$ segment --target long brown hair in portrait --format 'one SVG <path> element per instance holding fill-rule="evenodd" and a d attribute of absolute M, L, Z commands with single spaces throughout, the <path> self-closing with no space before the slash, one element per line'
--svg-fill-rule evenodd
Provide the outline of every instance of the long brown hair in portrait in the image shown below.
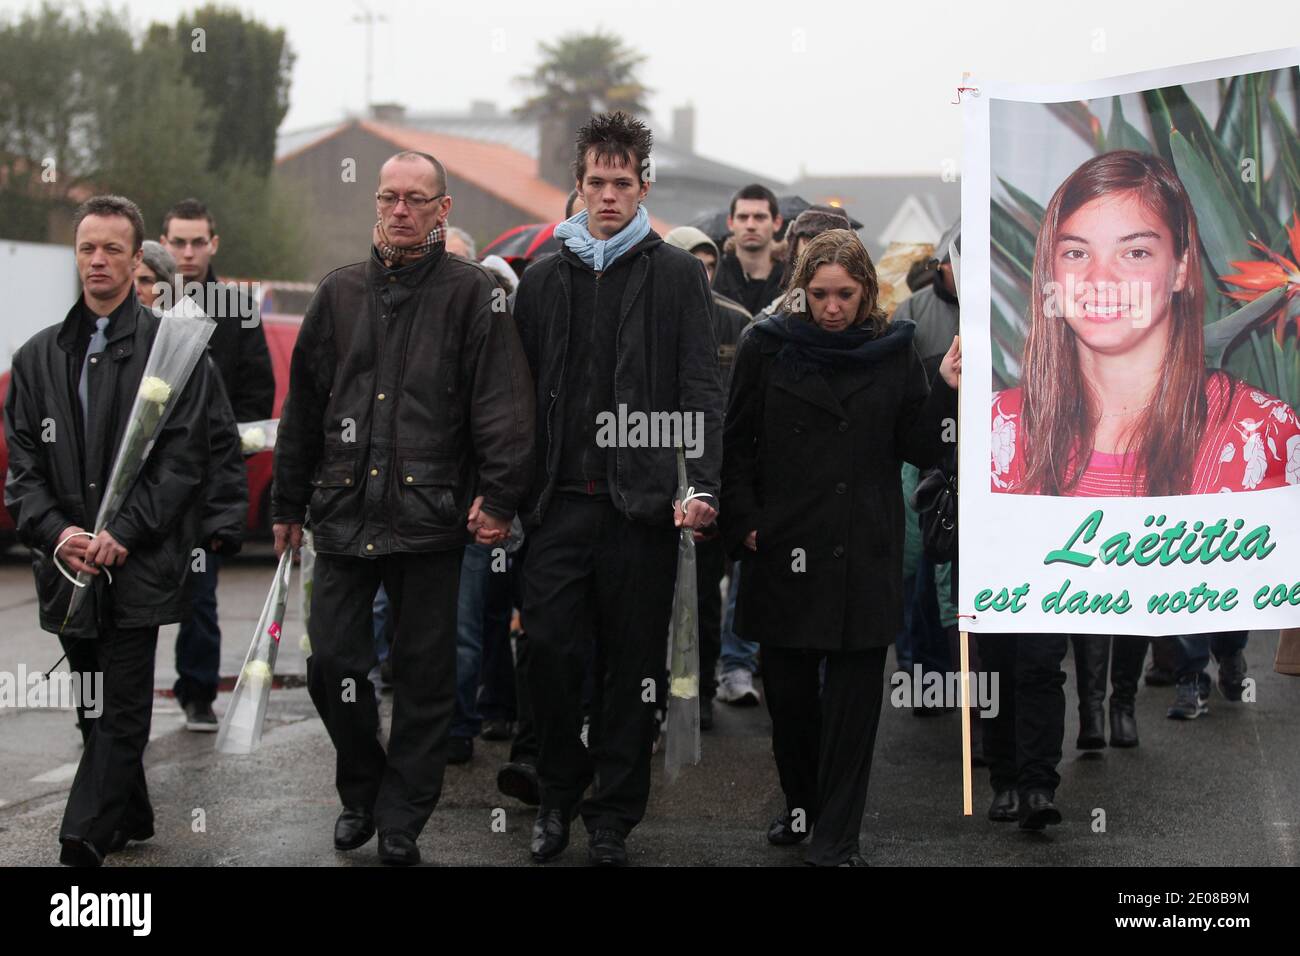
<path fill-rule="evenodd" d="M 1145 475 L 1145 489 L 1133 488 L 1133 495 L 1177 495 L 1190 490 L 1195 457 L 1207 418 L 1203 323 L 1204 294 L 1197 222 L 1190 198 L 1173 168 L 1159 156 L 1126 150 L 1099 155 L 1081 165 L 1059 187 L 1047 205 L 1035 247 L 1031 302 L 1031 324 L 1022 362 L 1023 419 L 1021 432 L 1026 450 L 1025 491 L 1045 495 L 1067 495 L 1073 490 L 1087 468 L 1100 415 L 1099 401 L 1085 381 L 1079 364 L 1076 336 L 1061 314 L 1048 314 L 1046 304 L 1058 231 L 1061 223 L 1089 201 L 1109 194 L 1131 192 L 1171 230 L 1175 256 L 1187 260 L 1184 290 L 1173 293 L 1169 315 L 1170 333 L 1163 371 L 1149 406 L 1129 436 L 1124 451 L 1136 454 L 1137 466 Z"/>
<path fill-rule="evenodd" d="M 863 287 L 864 292 L 853 326 L 867 322 L 877 335 L 885 329 L 888 319 L 879 305 L 879 284 L 873 262 L 859 237 L 852 231 L 845 229 L 830 229 L 810 239 L 800 254 L 793 271 L 789 284 L 777 310 L 812 322 L 811 312 L 807 304 L 807 289 L 818 269 L 826 265 L 839 265 Z"/>

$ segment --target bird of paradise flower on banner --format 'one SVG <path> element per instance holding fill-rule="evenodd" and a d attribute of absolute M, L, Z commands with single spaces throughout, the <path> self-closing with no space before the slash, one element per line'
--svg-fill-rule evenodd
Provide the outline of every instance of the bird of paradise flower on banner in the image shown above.
<path fill-rule="evenodd" d="M 1300 137 L 1292 117 L 1300 116 L 1300 67 L 1237 76 L 1217 82 L 1217 116 L 1212 123 L 1181 85 L 1137 93 L 1144 114 L 1128 121 L 1119 97 L 1112 97 L 1109 124 L 1104 124 L 1088 102 L 1047 104 L 1059 120 L 1099 154 L 1124 148 L 1158 154 L 1174 165 L 1194 204 L 1201 236 L 1206 297 L 1205 342 L 1207 367 L 1221 368 L 1300 409 Z M 1043 216 L 1043 206 L 1000 176 L 991 209 L 994 299 L 991 315 L 995 388 L 1016 386 L 1027 331 L 1035 239 Z"/>

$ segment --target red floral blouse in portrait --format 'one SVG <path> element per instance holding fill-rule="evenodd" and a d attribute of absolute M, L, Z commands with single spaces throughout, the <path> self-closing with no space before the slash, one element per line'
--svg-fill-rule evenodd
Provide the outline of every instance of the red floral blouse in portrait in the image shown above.
<path fill-rule="evenodd" d="M 1197 451 L 1190 494 L 1257 490 L 1300 484 L 1300 419 L 1287 403 L 1240 381 L 1230 393 L 1230 381 L 1226 373 L 1211 374 L 1207 379 L 1208 425 Z M 994 394 L 992 404 L 991 483 L 994 493 L 1034 493 L 1024 488 L 1024 442 L 1021 433 L 1022 389 L 1014 388 Z M 1137 468 L 1135 455 L 1115 455 L 1093 451 L 1087 469 L 1070 495 L 1077 496 L 1136 496 L 1144 486 L 1144 476 Z"/>

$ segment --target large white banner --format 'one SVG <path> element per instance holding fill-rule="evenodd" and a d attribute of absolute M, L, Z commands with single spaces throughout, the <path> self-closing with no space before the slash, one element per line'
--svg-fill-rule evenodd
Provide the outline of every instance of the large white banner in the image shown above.
<path fill-rule="evenodd" d="M 1300 626 L 1300 263 L 1300 50 L 1286 50 L 1061 87 L 986 85 L 963 97 L 964 149 L 960 283 L 963 366 L 960 445 L 960 607 L 963 627 L 976 632 L 1058 632 L 1157 635 Z"/>

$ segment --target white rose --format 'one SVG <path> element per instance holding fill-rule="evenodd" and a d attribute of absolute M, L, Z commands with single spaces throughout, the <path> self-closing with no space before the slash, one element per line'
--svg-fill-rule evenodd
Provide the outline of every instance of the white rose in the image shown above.
<path fill-rule="evenodd" d="M 150 375 L 142 380 L 139 391 L 140 396 L 146 400 L 160 405 L 165 403 L 169 400 L 172 390 L 170 385 L 162 379 Z"/>
<path fill-rule="evenodd" d="M 262 451 L 266 445 L 266 432 L 260 427 L 252 427 L 241 433 L 241 449 L 243 453 L 250 454 Z"/>
<path fill-rule="evenodd" d="M 272 680 L 272 672 L 270 667 L 265 661 L 255 660 L 250 662 L 243 668 L 243 675 L 245 679 L 251 682 L 260 682 Z"/>
<path fill-rule="evenodd" d="M 681 677 L 672 679 L 670 690 L 671 695 L 680 699 L 691 699 L 697 696 L 698 692 L 698 677 Z"/>

